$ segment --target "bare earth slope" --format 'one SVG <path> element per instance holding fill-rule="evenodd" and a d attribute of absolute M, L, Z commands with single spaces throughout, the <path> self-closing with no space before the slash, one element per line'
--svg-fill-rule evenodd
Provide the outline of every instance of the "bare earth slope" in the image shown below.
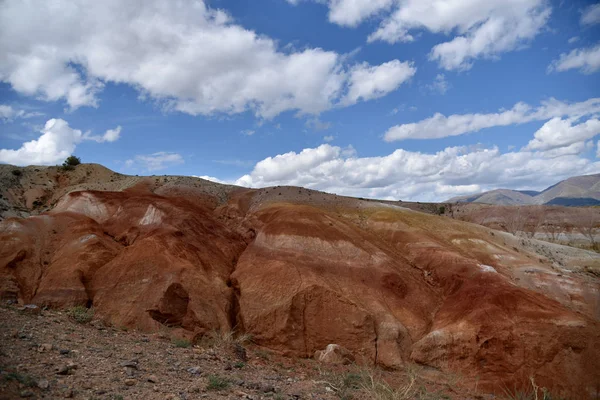
<path fill-rule="evenodd" d="M 444 217 L 428 215 L 388 204 L 336 196 L 300 188 L 282 187 L 254 190 L 223 186 L 193 178 L 173 177 L 143 178 L 107 175 L 108 182 L 95 181 L 93 190 L 87 189 L 86 179 L 106 173 L 101 166 L 83 165 L 54 179 L 56 193 L 49 189 L 44 204 L 56 204 L 51 211 L 25 219 L 8 218 L 0 224 L 0 296 L 5 300 L 59 307 L 89 305 L 106 324 L 155 331 L 167 326 L 198 340 L 212 332 L 234 330 L 251 333 L 258 344 L 292 357 L 309 357 L 333 342 L 349 349 L 358 361 L 394 369 L 414 362 L 443 371 L 460 373 L 465 384 L 499 392 L 504 386 L 522 385 L 531 375 L 539 385 L 571 398 L 598 398 L 600 390 L 600 282 L 596 274 L 600 255 L 566 248 L 560 265 L 552 256 L 563 247 L 527 239 Z M 67 181 L 79 185 L 79 192 L 60 182 Z"/>

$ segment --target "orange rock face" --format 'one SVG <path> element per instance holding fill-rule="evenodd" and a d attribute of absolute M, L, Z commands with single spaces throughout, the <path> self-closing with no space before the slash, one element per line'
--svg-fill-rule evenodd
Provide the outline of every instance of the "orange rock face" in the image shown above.
<path fill-rule="evenodd" d="M 97 316 L 114 325 L 155 331 L 164 326 L 179 328 L 191 336 L 201 336 L 214 330 L 251 332 L 256 343 L 292 356 L 310 357 L 334 343 L 348 350 L 359 363 L 376 363 L 387 368 L 397 368 L 412 361 L 460 375 L 462 383 L 493 391 L 529 383 L 529 377 L 557 394 L 579 398 L 597 398 L 600 390 L 599 278 L 576 270 L 562 270 L 512 236 L 474 225 L 386 205 L 289 188 L 229 191 L 226 199 L 182 185 L 156 187 L 143 180 L 121 192 L 81 191 L 64 195 L 51 212 L 25 219 L 8 219 L 0 223 L 0 294 L 1 298 L 56 307 L 79 305 L 93 306 Z"/>

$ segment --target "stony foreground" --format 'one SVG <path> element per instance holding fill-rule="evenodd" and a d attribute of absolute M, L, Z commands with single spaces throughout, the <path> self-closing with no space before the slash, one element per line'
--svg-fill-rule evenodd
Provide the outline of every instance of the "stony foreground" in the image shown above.
<path fill-rule="evenodd" d="M 394 398 L 441 399 L 483 399 L 489 397 L 459 387 L 459 377 L 449 376 L 446 383 L 434 383 L 425 370 L 413 370 L 411 378 L 402 372 L 368 371 L 352 365 L 325 365 L 310 359 L 296 359 L 283 357 L 248 343 L 242 345 L 235 341 L 217 340 L 193 346 L 187 341 L 174 337 L 168 329 L 153 335 L 106 326 L 97 320 L 78 324 L 65 312 L 23 308 L 18 306 L 2 306 L 0 310 L 0 399 L 38 398 L 113 399 L 286 399 L 393 399 L 394 389 L 388 385 L 373 388 L 366 378 L 375 375 L 379 382 L 389 381 L 396 387 L 407 387 L 407 380 L 416 379 L 405 396 Z"/>

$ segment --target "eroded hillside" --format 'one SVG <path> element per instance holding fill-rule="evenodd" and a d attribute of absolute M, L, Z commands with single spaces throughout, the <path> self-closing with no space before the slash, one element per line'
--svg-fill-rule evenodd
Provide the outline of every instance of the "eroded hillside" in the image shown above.
<path fill-rule="evenodd" d="M 341 197 L 295 187 L 282 187 L 254 190 L 225 186 L 189 177 L 131 177 L 115 174 L 99 166 L 82 165 L 69 172 L 31 167 L 2 192 L 5 200 L 20 204 L 29 214 L 36 198 L 43 213 L 24 219 L 10 217 L 0 224 L 0 294 L 3 299 L 55 307 L 92 306 L 97 316 L 110 325 L 156 331 L 166 326 L 195 341 L 215 331 L 250 332 L 257 344 L 289 356 L 307 358 L 333 342 L 348 349 L 359 362 L 395 369 L 414 362 L 443 371 L 455 371 L 464 377 L 462 384 L 497 392 L 506 386 L 521 385 L 533 376 L 538 384 L 552 389 L 554 393 L 575 398 L 597 398 L 600 390 L 600 282 L 598 278 L 600 254 L 523 238 L 445 217 L 428 215 L 391 204 Z"/>

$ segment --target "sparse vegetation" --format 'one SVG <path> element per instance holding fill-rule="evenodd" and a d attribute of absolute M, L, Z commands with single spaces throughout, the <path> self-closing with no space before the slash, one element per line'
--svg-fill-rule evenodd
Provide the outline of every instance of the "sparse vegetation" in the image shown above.
<path fill-rule="evenodd" d="M 267 351 L 260 349 L 256 351 L 256 355 L 260 358 L 264 360 L 269 360 L 270 356 L 270 353 Z"/>
<path fill-rule="evenodd" d="M 93 309 L 89 309 L 83 306 L 76 306 L 68 310 L 68 314 L 70 318 L 79 323 L 84 324 L 89 322 L 93 319 L 94 313 Z"/>
<path fill-rule="evenodd" d="M 207 390 L 223 390 L 229 387 L 230 383 L 231 382 L 227 379 L 217 375 L 211 375 L 208 377 L 208 381 Z"/>
<path fill-rule="evenodd" d="M 173 337 L 172 342 L 177 348 L 188 348 L 192 345 L 191 344 L 190 340 L 183 338 L 174 338 Z"/>
<path fill-rule="evenodd" d="M 12 170 L 12 175 L 16 176 L 18 177 L 22 175 L 22 174 L 21 170 L 15 169 L 16 170 Z"/>
<path fill-rule="evenodd" d="M 505 387 L 504 392 L 507 400 L 562 400 L 562 398 L 553 395 L 544 387 L 539 387 L 535 382 L 534 378 L 530 376 L 530 382 L 531 386 L 524 389 L 517 389 L 511 390 Z"/>
<path fill-rule="evenodd" d="M 32 377 L 28 375 L 13 371 L 8 373 L 4 376 L 4 380 L 9 381 L 16 381 L 20 383 L 22 385 L 28 387 L 35 387 L 37 384 L 36 380 Z"/>

